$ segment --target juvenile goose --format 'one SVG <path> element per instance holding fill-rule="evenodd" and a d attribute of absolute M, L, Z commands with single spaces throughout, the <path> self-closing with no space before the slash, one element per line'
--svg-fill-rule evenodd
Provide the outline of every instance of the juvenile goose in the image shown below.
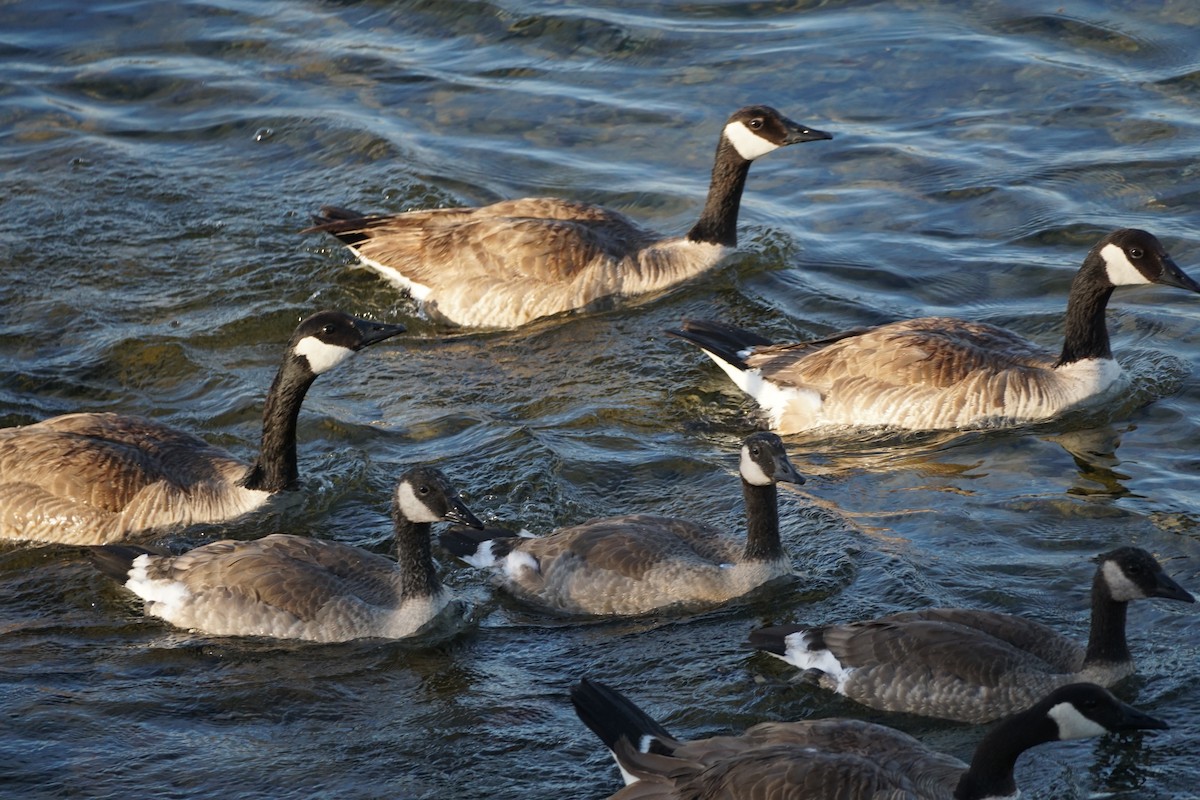
<path fill-rule="evenodd" d="M 792 566 L 780 543 L 776 481 L 805 482 L 789 461 L 779 436 L 761 431 L 746 438 L 741 451 L 740 470 L 749 528 L 744 546 L 710 526 L 676 518 L 639 514 L 596 519 L 542 537 L 521 537 L 502 531 L 449 531 L 440 538 L 443 547 L 476 567 L 494 569 L 500 585 L 521 599 L 571 615 L 636 615 L 675 605 L 718 604 L 740 596 L 769 581 L 792 573 Z"/>
<path fill-rule="evenodd" d="M 291 336 L 283 362 L 266 396 L 260 452 L 255 462 L 249 466 L 193 435 L 145 418 L 109 413 L 71 413 L 26 426 L 0 430 L 0 539 L 86 544 L 100 544 L 177 526 L 233 519 L 263 506 L 273 494 L 295 488 L 297 482 L 296 429 L 299 409 L 311 382 L 361 349 L 403 332 L 405 327 L 367 321 L 339 312 L 323 311 L 302 321 Z"/>
<path fill-rule="evenodd" d="M 819 627 L 789 625 L 758 629 L 750 633 L 750 644 L 810 673 L 819 685 L 874 708 L 976 723 L 991 721 L 1023 709 L 1055 687 L 1084 680 L 1109 687 L 1136 671 L 1125 637 L 1127 604 L 1132 600 L 1154 597 L 1193 602 L 1195 598 L 1164 573 L 1160 564 L 1145 549 L 1123 547 L 1100 555 L 1092 587 L 1092 627 L 1086 648 L 1046 626 L 1014 615 L 965 609 L 927 609 L 896 614 L 869 621 Z"/>
<path fill-rule="evenodd" d="M 431 553 L 430 530 L 433 521 L 450 521 L 482 528 L 482 523 L 466 508 L 444 474 L 434 468 L 415 468 L 402 475 L 395 491 L 393 511 L 397 557 L 396 562 L 355 546 L 278 533 L 253 541 L 221 540 L 173 557 L 133 545 L 105 545 L 92 548 L 93 561 L 102 572 L 119 581 L 145 601 L 145 612 L 179 627 L 214 635 L 244 635 L 332 642 L 368 637 L 403 638 L 418 632 L 452 601 L 437 576 Z"/>
<path fill-rule="evenodd" d="M 1137 229 L 1122 229 L 1105 236 L 1089 253 L 1072 283 L 1066 313 L 1064 346 L 1058 356 L 1010 331 L 992 325 L 941 317 L 922 318 L 844 332 L 822 340 L 777 345 L 756 334 L 716 322 L 684 321 L 682 329 L 668 332 L 700 346 L 744 392 L 753 397 L 768 414 L 772 428 L 786 434 L 824 426 L 889 426 L 908 429 L 941 429 L 1009 425 L 1050 418 L 1118 391 L 1128 380 L 1111 353 L 1104 312 L 1114 286 L 1157 283 L 1200 293 L 1200 285 L 1180 270 L 1153 235 Z"/>
<path fill-rule="evenodd" d="M 831 138 L 830 134 L 798 124 L 768 106 L 755 105 L 737 110 L 728 120 L 719 139 L 706 203 L 698 221 L 684 237 L 665 237 L 642 228 L 623 215 L 601 207 L 554 198 L 514 199 L 479 208 L 420 210 L 393 215 L 370 216 L 325 206 L 306 232 L 323 231 L 337 236 L 365 264 L 410 293 L 431 316 L 457 325 L 479 327 L 516 327 L 538 318 L 588 306 L 605 299 L 625 297 L 664 290 L 715 266 L 737 245 L 736 225 L 741 197 L 751 161 L 784 145 Z"/>
<path fill-rule="evenodd" d="M 661 800 L 689 798 L 711 800 L 776 800 L 787 797 L 817 800 L 997 800 L 1019 796 L 1013 773 L 1018 756 L 1032 747 L 1052 741 L 1091 737 L 1111 732 L 1166 729 L 1168 725 L 1124 703 L 1099 686 L 1084 683 L 1060 687 L 1032 706 L 996 725 L 978 744 L 970 765 L 931 749 L 906 734 L 884 726 L 850 719 L 760 723 L 740 735 L 681 742 L 621 694 L 600 683 L 583 679 L 570 693 L 579 718 L 609 747 L 627 783 L 611 800 Z"/>

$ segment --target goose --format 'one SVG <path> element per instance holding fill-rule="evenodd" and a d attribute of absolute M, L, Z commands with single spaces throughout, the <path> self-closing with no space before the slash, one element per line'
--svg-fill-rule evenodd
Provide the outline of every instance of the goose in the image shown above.
<path fill-rule="evenodd" d="M 363 348 L 404 332 L 405 327 L 360 319 L 341 312 L 323 311 L 304 319 L 293 332 L 282 363 L 265 399 L 260 452 L 250 466 L 194 435 L 145 418 L 113 413 L 75 413 L 54 417 L 34 424 L 0 430 L 0 539 L 87 545 L 106 543 L 186 525 L 231 520 L 263 506 L 274 494 L 296 488 L 298 477 L 296 449 L 297 416 L 311 382 Z"/>
<path fill-rule="evenodd" d="M 1091 249 L 1072 283 L 1066 313 L 1064 345 L 1059 356 L 1001 327 L 944 317 L 920 318 L 840 333 L 824 339 L 793 344 L 775 344 L 761 336 L 720 322 L 689 320 L 668 333 L 697 345 L 717 363 L 741 390 L 753 397 L 768 415 L 770 428 L 786 434 L 827 426 L 886 426 L 905 429 L 947 429 L 1012 425 L 1055 417 L 1069 410 L 1115 395 L 1128 381 L 1112 354 L 1104 317 L 1108 300 L 1115 286 L 1156 283 L 1200 293 L 1200 285 L 1180 270 L 1154 235 L 1138 229 L 1122 229 L 1109 234 Z"/>
<path fill-rule="evenodd" d="M 102 572 L 120 582 L 144 601 L 146 614 L 164 619 L 173 625 L 211 635 L 259 636 L 333 643 L 368 637 L 399 639 L 419 633 L 453 601 L 437 576 L 431 553 L 430 523 L 444 521 L 483 527 L 439 469 L 420 466 L 401 475 L 394 494 L 393 516 L 397 557 L 395 561 L 355 546 L 286 534 L 274 534 L 252 541 L 220 540 L 176 556 L 126 543 L 91 547 L 92 560 Z"/>
<path fill-rule="evenodd" d="M 491 529 L 480 532 L 452 529 L 440 537 L 442 547 L 474 566 L 493 570 L 502 587 L 523 600 L 564 614 L 601 616 L 638 615 L 671 606 L 715 605 L 739 597 L 767 582 L 792 573 L 792 565 L 780 542 L 776 482 L 805 483 L 791 464 L 778 435 L 759 431 L 746 439 L 741 450 L 740 471 L 748 523 L 746 542 L 742 545 L 711 526 L 672 517 L 641 514 L 596 519 L 537 538 Z"/>
<path fill-rule="evenodd" d="M 1152 555 L 1138 547 L 1122 547 L 1099 555 L 1092 587 L 1091 633 L 1086 647 L 1044 625 L 1010 614 L 955 608 L 933 608 L 890 615 L 875 620 L 819 627 L 788 625 L 752 630 L 750 644 L 803 670 L 821 686 L 870 707 L 974 723 L 988 722 L 1018 711 L 1057 686 L 1083 681 L 1110 687 L 1136 671 L 1125 637 L 1127 604 L 1132 600 L 1155 597 L 1194 603 L 1194 597 L 1169 577 Z"/>
<path fill-rule="evenodd" d="M 683 798 L 762 800 L 796 797 L 812 800 L 1013 800 L 1020 795 L 1014 776 L 1015 762 L 1024 751 L 1047 742 L 1099 736 L 1106 733 L 1167 729 L 1167 724 L 1126 704 L 1098 685 L 1083 683 L 1059 687 L 1031 706 L 997 724 L 979 741 L 969 766 L 895 729 L 859 720 L 837 718 L 795 722 L 767 722 L 754 725 L 742 734 L 681 742 L 615 689 L 585 678 L 571 689 L 571 699 L 579 717 L 611 751 L 628 785 L 610 797 L 614 800 L 675 800 Z"/>
<path fill-rule="evenodd" d="M 794 122 L 768 106 L 756 105 L 739 109 L 728 119 L 719 139 L 706 203 L 698 221 L 684 237 L 665 237 L 640 227 L 620 213 L 594 205 L 546 197 L 509 200 L 478 208 L 418 210 L 398 214 L 368 216 L 344 209 L 325 206 L 305 232 L 329 232 L 349 247 L 361 262 L 411 294 L 431 318 L 464 327 L 518 327 L 538 318 L 595 305 L 605 300 L 662 291 L 714 267 L 736 247 L 739 204 L 751 162 L 784 145 L 832 138 L 830 134 Z"/>

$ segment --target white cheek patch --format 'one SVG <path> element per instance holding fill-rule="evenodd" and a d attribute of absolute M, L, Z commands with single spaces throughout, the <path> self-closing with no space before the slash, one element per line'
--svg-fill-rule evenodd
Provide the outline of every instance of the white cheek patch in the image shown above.
<path fill-rule="evenodd" d="M 766 474 L 759 465 L 751 458 L 748 447 L 743 446 L 741 455 L 740 468 L 741 477 L 749 484 L 757 486 L 766 486 L 774 483 L 774 479 Z"/>
<path fill-rule="evenodd" d="M 1073 704 L 1065 702 L 1058 704 L 1051 708 L 1048 714 L 1057 724 L 1059 731 L 1059 739 L 1063 740 L 1094 737 L 1103 735 L 1108 732 L 1106 728 L 1080 713 Z"/>
<path fill-rule="evenodd" d="M 1110 243 L 1101 248 L 1100 254 L 1106 264 L 1106 271 L 1109 279 L 1113 286 L 1147 284 L 1151 282 L 1130 262 L 1122 248 Z"/>
<path fill-rule="evenodd" d="M 723 135 L 734 147 L 742 158 L 751 161 L 774 150 L 780 146 L 769 141 L 749 129 L 739 120 L 726 125 Z"/>
<path fill-rule="evenodd" d="M 398 488 L 396 494 L 397 505 L 402 515 L 411 522 L 422 523 L 430 523 L 440 521 L 442 516 L 435 513 L 427 506 L 425 502 L 418 498 L 409 482 L 405 481 Z"/>
<path fill-rule="evenodd" d="M 313 336 L 309 336 L 300 340 L 293 349 L 295 353 L 306 358 L 314 374 L 320 375 L 334 368 L 354 354 L 353 350 L 341 346 L 328 344 Z"/>
<path fill-rule="evenodd" d="M 1146 598 L 1141 588 L 1128 578 L 1117 563 L 1113 561 L 1105 561 L 1102 568 L 1102 572 L 1106 583 L 1114 600 L 1124 602 Z"/>

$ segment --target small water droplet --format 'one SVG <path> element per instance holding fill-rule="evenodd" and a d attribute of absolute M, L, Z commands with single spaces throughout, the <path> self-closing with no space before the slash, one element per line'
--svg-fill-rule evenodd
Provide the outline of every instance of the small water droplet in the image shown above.
<path fill-rule="evenodd" d="M 254 135 L 254 140 L 257 142 L 262 142 L 273 138 L 275 132 L 270 128 L 259 128 Z"/>

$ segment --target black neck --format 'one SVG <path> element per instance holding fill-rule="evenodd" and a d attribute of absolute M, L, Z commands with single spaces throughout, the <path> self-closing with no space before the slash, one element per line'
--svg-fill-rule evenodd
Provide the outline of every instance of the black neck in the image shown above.
<path fill-rule="evenodd" d="M 1042 712 L 1026 711 L 1004 720 L 993 727 L 977 746 L 969 768 L 961 777 L 954 794 L 955 800 L 980 800 L 991 797 L 1011 797 L 1017 792 L 1013 769 L 1019 756 L 1030 747 L 1058 739 L 1057 725 Z"/>
<path fill-rule="evenodd" d="M 1132 657 L 1127 647 L 1126 634 L 1127 602 L 1114 600 L 1105 582 L 1101 571 L 1098 571 L 1093 583 L 1092 592 L 1092 614 L 1089 640 L 1084 664 L 1103 663 L 1121 663 L 1131 661 Z"/>
<path fill-rule="evenodd" d="M 298 414 L 306 393 L 316 377 L 307 366 L 302 358 L 289 353 L 269 389 L 264 406 L 262 434 L 259 455 L 241 483 L 244 488 L 272 493 L 295 488 L 298 481 L 296 438 Z"/>
<path fill-rule="evenodd" d="M 751 162 L 741 157 L 731 143 L 722 135 L 718 145 L 709 189 L 705 206 L 699 219 L 685 237 L 691 241 L 735 247 L 737 243 L 737 221 L 742 193 Z"/>
<path fill-rule="evenodd" d="M 758 486 L 748 483 L 743 478 L 742 485 L 747 517 L 747 538 L 744 556 L 744 561 L 772 561 L 783 557 L 779 528 L 776 484 Z"/>
<path fill-rule="evenodd" d="M 1065 339 L 1061 356 L 1055 366 L 1059 366 L 1090 358 L 1111 359 L 1112 355 L 1105 317 L 1106 307 L 1113 290 L 1112 285 L 1100 277 L 1104 268 L 1098 257 L 1089 255 L 1088 260 L 1073 279 L 1066 312 Z"/>
<path fill-rule="evenodd" d="M 441 584 L 434 567 L 431 549 L 431 523 L 418 523 L 410 521 L 397 510 L 392 509 L 397 553 L 397 562 L 403 578 L 403 590 L 405 598 L 435 596 L 441 589 Z"/>

